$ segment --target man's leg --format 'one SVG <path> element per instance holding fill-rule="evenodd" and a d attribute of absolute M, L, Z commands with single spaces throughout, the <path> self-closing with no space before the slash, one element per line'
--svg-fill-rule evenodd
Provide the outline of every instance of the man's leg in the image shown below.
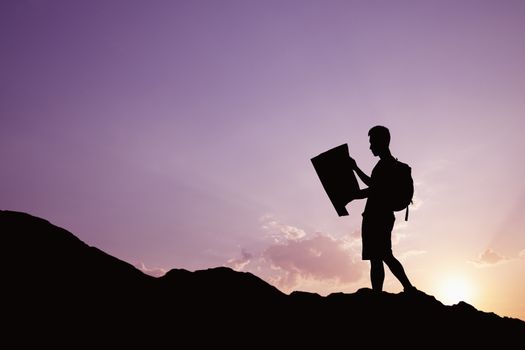
<path fill-rule="evenodd" d="M 371 267 L 370 276 L 372 285 L 372 289 L 377 292 L 381 292 L 382 291 L 385 274 L 384 270 L 383 261 L 380 259 L 372 259 L 371 262 Z"/>
<path fill-rule="evenodd" d="M 403 286 L 405 290 L 407 290 L 413 287 L 408 278 L 401 263 L 391 254 L 385 258 L 384 261 L 387 265 L 396 278 L 400 281 Z"/>

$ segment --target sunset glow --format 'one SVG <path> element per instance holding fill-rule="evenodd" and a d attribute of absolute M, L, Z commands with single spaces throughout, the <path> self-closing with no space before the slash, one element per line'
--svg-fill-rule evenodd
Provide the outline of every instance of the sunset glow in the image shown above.
<path fill-rule="evenodd" d="M 436 293 L 436 297 L 445 304 L 450 305 L 456 304 L 461 301 L 469 303 L 473 303 L 474 300 L 472 299 L 473 293 L 472 286 L 466 279 L 462 278 L 451 278 L 442 282 L 439 288 Z"/>

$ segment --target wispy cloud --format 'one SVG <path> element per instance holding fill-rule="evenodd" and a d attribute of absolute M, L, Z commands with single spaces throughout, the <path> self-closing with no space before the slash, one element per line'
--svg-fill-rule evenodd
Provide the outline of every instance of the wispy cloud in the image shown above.
<path fill-rule="evenodd" d="M 520 257 L 518 258 L 525 259 L 525 249 L 521 250 L 518 256 Z"/>
<path fill-rule="evenodd" d="M 403 219 L 402 221 L 400 220 L 396 220 L 393 227 L 391 239 L 392 241 L 392 245 L 397 245 L 401 241 L 407 238 L 407 230 L 408 226 L 407 222 Z"/>
<path fill-rule="evenodd" d="M 427 253 L 427 251 L 423 250 L 410 250 L 403 253 L 399 256 L 399 259 L 404 260 L 405 260 L 410 257 L 422 255 Z"/>
<path fill-rule="evenodd" d="M 154 277 L 160 277 L 164 275 L 164 274 L 168 271 L 162 268 L 150 268 L 146 266 L 145 265 L 143 262 L 140 262 L 134 266 L 146 274 L 150 275 Z"/>
<path fill-rule="evenodd" d="M 483 267 L 492 266 L 500 264 L 507 262 L 511 259 L 500 254 L 493 250 L 489 248 L 484 251 L 484 252 L 479 254 L 477 259 L 471 261 L 475 266 L 479 267 Z"/>
<path fill-rule="evenodd" d="M 253 254 L 249 253 L 247 250 L 243 249 L 241 251 L 241 256 L 237 258 L 235 258 L 229 259 L 225 265 L 228 266 L 237 271 L 243 271 L 244 268 L 251 262 L 253 258 Z"/>
<path fill-rule="evenodd" d="M 279 222 L 269 215 L 264 215 L 261 219 L 263 222 L 262 228 L 267 231 L 269 235 L 273 240 L 275 242 L 281 242 L 284 240 L 297 240 L 302 238 L 306 236 L 305 231 L 301 229 L 294 226 L 284 224 Z"/>
<path fill-rule="evenodd" d="M 414 190 L 414 194 L 412 202 L 409 208 L 410 211 L 417 211 L 423 206 L 424 202 L 423 197 L 419 194 L 425 192 L 425 187 L 424 183 L 415 180 L 414 185 L 415 189 Z"/>

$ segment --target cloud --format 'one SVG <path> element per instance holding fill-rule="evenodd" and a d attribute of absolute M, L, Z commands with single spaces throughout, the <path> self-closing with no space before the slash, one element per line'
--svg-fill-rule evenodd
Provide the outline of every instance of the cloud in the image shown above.
<path fill-rule="evenodd" d="M 140 262 L 134 266 L 146 274 L 150 275 L 154 277 L 160 277 L 164 275 L 164 274 L 168 271 L 162 268 L 147 268 L 143 262 Z"/>
<path fill-rule="evenodd" d="M 414 194 L 412 202 L 409 208 L 409 211 L 417 211 L 423 206 L 424 202 L 423 198 L 417 194 L 421 191 L 424 186 L 421 182 L 414 182 L 415 190 L 414 189 Z"/>
<path fill-rule="evenodd" d="M 241 252 L 241 257 L 237 258 L 229 259 L 225 265 L 237 271 L 242 271 L 245 267 L 247 265 L 252 261 L 253 257 L 253 255 L 248 252 L 244 249 L 242 249 Z"/>
<path fill-rule="evenodd" d="M 398 245 L 400 241 L 404 240 L 408 236 L 406 232 L 408 227 L 408 223 L 404 219 L 401 221 L 396 220 L 393 228 L 391 237 L 392 245 Z"/>
<path fill-rule="evenodd" d="M 520 251 L 518 257 L 522 259 L 525 259 L 525 249 L 524 249 Z"/>
<path fill-rule="evenodd" d="M 341 237 L 335 238 L 329 234 L 319 233 L 309 233 L 298 227 L 282 223 L 272 215 L 265 215 L 261 217 L 261 225 L 266 237 L 265 243 L 257 249 L 251 248 L 249 252 L 242 248 L 240 256 L 227 260 L 225 265 L 237 270 L 251 272 L 287 293 L 297 289 L 325 293 L 339 291 L 344 288 L 350 288 L 352 283 L 360 281 L 366 265 L 361 262 L 360 252 L 361 246 L 359 229 Z"/>
<path fill-rule="evenodd" d="M 499 254 L 493 250 L 489 248 L 484 251 L 484 252 L 479 254 L 477 259 L 471 261 L 475 266 L 480 267 L 492 266 L 507 262 L 511 259 L 506 257 Z"/>
<path fill-rule="evenodd" d="M 404 260 L 410 257 L 425 254 L 428 252 L 424 250 L 410 250 L 403 253 L 399 256 L 399 259 Z"/>
<path fill-rule="evenodd" d="M 347 248 L 347 241 L 335 239 L 330 236 L 325 234 L 317 233 L 315 236 L 298 240 L 289 240 L 283 243 L 277 243 L 270 246 L 263 252 L 262 257 L 265 261 L 269 263 L 274 273 L 270 280 L 279 287 L 285 289 L 290 289 L 295 287 L 302 280 L 335 281 L 338 283 L 347 283 L 356 282 L 362 276 L 362 265 L 357 263 L 357 260 L 351 250 Z"/>
<path fill-rule="evenodd" d="M 305 231 L 301 229 L 294 226 L 283 224 L 277 221 L 270 216 L 266 215 L 261 218 L 263 222 L 262 228 L 266 230 L 275 242 L 280 242 L 288 240 L 297 240 L 302 238 L 306 236 Z"/>

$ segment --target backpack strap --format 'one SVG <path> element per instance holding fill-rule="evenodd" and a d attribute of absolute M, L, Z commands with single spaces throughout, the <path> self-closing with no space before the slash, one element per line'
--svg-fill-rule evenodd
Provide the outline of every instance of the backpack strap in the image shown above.
<path fill-rule="evenodd" d="M 409 205 L 413 203 L 413 202 L 412 200 L 408 206 L 407 204 L 405 215 L 405 221 L 408 221 L 409 213 Z M 402 163 L 397 159 L 399 158 L 395 158 L 395 160 L 399 163 L 404 164 Z M 409 169 L 411 168 L 409 167 L 408 167 Z"/>

